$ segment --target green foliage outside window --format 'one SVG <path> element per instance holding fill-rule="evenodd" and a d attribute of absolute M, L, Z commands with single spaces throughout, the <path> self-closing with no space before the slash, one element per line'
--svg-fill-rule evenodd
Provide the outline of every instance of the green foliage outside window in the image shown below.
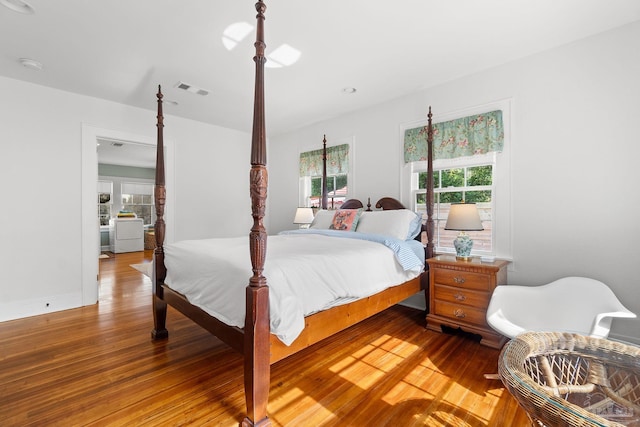
<path fill-rule="evenodd" d="M 473 202 L 475 203 L 491 201 L 491 190 L 475 191 L 458 191 L 454 189 L 463 187 L 488 186 L 492 186 L 492 165 L 485 165 L 465 168 L 457 168 L 434 171 L 434 189 L 438 189 L 442 190 L 437 193 L 436 203 L 446 203 Z M 419 188 L 423 189 L 426 188 L 426 182 L 427 174 L 424 172 L 419 174 Z M 418 194 L 416 199 L 417 203 L 422 204 L 426 203 L 426 194 Z M 455 191 L 446 191 L 450 189 Z"/>
<path fill-rule="evenodd" d="M 467 181 L 469 186 L 473 186 L 492 185 L 492 165 L 487 165 L 483 166 L 472 167 L 468 168 L 468 176 Z"/>

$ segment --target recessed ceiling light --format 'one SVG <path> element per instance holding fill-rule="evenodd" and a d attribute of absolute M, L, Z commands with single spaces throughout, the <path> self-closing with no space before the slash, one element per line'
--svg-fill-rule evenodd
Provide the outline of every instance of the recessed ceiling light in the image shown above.
<path fill-rule="evenodd" d="M 32 6 L 25 1 L 21 0 L 0 0 L 0 4 L 16 12 L 24 14 L 34 14 L 35 12 Z"/>
<path fill-rule="evenodd" d="M 24 67 L 35 70 L 39 71 L 43 69 L 43 64 L 38 61 L 32 59 L 26 58 L 20 58 L 19 61 Z"/>
<path fill-rule="evenodd" d="M 352 87 L 346 87 L 341 90 L 343 94 L 352 94 L 357 92 L 356 88 Z"/>

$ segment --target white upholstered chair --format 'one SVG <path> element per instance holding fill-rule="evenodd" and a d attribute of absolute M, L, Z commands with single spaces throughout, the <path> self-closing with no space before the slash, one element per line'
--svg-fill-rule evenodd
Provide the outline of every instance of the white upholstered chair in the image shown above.
<path fill-rule="evenodd" d="M 613 317 L 635 319 L 636 315 L 623 306 L 608 286 L 598 280 L 582 277 L 565 277 L 545 285 L 533 286 L 504 285 L 496 287 L 492 295 L 487 312 L 487 322 L 491 327 L 504 336 L 512 338 L 525 331 L 571 332 L 601 338 L 608 337 Z"/>

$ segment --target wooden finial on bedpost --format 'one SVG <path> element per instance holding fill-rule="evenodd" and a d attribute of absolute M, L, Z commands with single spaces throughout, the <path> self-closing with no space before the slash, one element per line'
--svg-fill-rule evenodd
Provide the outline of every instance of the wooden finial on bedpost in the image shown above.
<path fill-rule="evenodd" d="M 156 247 L 154 251 L 154 264 L 155 268 L 152 279 L 153 289 L 153 302 L 154 328 L 152 332 L 152 340 L 163 339 L 168 337 L 168 332 L 166 328 L 166 324 L 167 304 L 161 299 L 163 291 L 162 286 L 166 276 L 166 268 L 164 262 L 164 253 L 163 246 L 165 235 L 165 229 L 164 214 L 166 198 L 164 162 L 163 123 L 162 98 L 161 86 L 159 84 L 157 96 L 157 143 L 155 183 L 154 196 L 156 215 L 156 221 L 154 227 L 154 231 L 156 243 Z"/>
<path fill-rule="evenodd" d="M 429 106 L 427 130 L 427 186 L 426 190 L 427 196 L 426 205 L 427 211 L 426 232 L 427 236 L 426 255 L 427 258 L 431 258 L 435 256 L 435 250 L 433 241 L 434 231 L 434 222 L 433 217 L 434 199 L 433 154 L 433 131 L 431 106 Z"/>
<path fill-rule="evenodd" d="M 269 292 L 266 278 L 262 275 L 266 258 L 267 234 L 263 222 L 266 210 L 268 175 L 266 165 L 266 135 L 264 107 L 264 65 L 266 61 L 264 54 L 266 45 L 264 41 L 264 25 L 266 5 L 261 0 L 255 3 L 257 24 L 254 61 L 256 65 L 255 82 L 253 127 L 251 153 L 250 189 L 253 223 L 249 237 L 250 243 L 250 252 L 253 274 L 246 289 L 246 312 L 244 332 L 244 379 L 247 416 L 241 423 L 242 427 L 270 426 L 271 422 L 267 416 L 267 406 L 270 382 L 270 337 Z"/>
<path fill-rule="evenodd" d="M 326 144 L 327 142 L 326 137 L 326 133 L 323 137 L 322 166 L 321 198 L 321 204 L 320 209 L 328 209 L 328 202 L 327 179 L 327 151 Z"/>

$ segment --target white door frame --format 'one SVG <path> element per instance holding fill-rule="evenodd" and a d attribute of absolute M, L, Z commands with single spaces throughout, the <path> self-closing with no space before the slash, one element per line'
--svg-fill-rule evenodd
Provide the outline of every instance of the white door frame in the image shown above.
<path fill-rule="evenodd" d="M 81 184 L 81 213 L 81 252 L 82 306 L 94 304 L 98 301 L 98 272 L 100 247 L 97 201 L 98 162 L 97 149 L 97 143 L 99 138 L 156 146 L 156 136 L 142 136 L 120 131 L 100 128 L 82 123 Z M 172 242 L 174 234 L 174 218 L 175 206 L 173 150 L 174 146 L 172 142 L 165 139 L 165 185 L 167 189 L 167 195 L 165 212 L 166 232 L 165 242 Z"/>

